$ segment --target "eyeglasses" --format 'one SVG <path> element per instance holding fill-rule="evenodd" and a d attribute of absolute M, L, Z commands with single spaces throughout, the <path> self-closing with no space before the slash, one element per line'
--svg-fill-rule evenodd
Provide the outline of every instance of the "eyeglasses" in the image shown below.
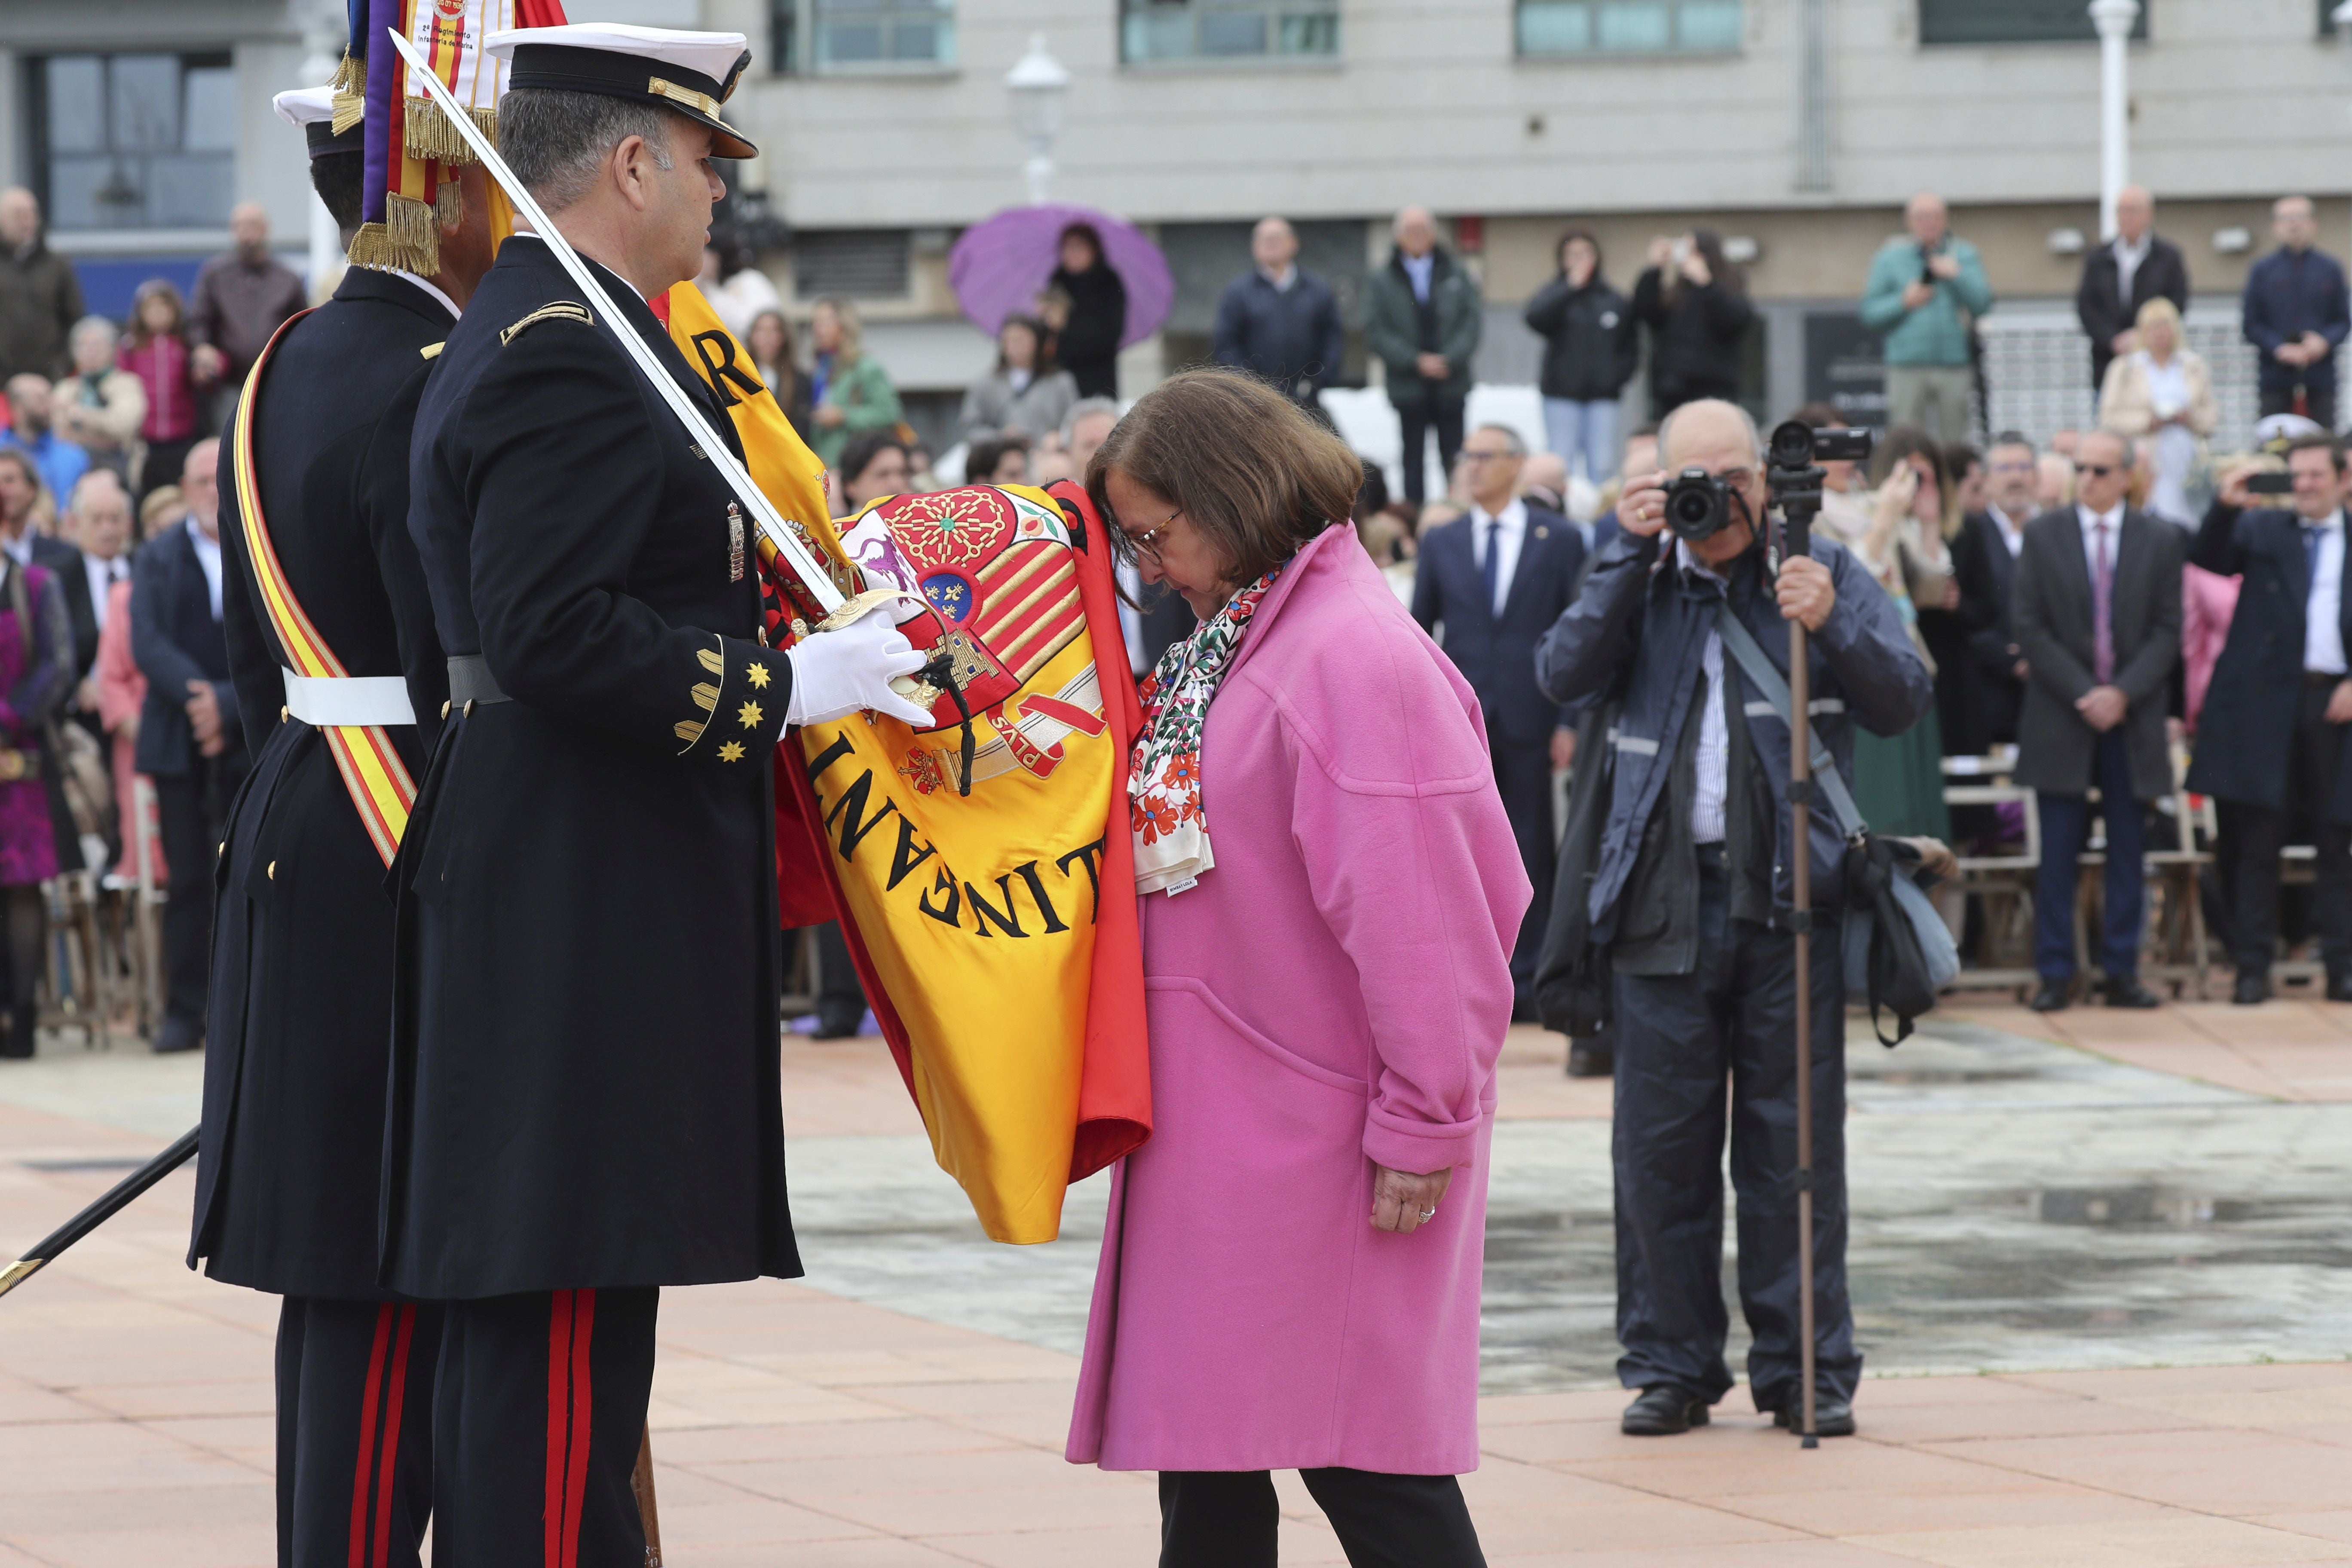
<path fill-rule="evenodd" d="M 2074 470 L 2078 477 L 2104 479 L 2118 470 L 2112 465 L 2076 463 Z"/>
<path fill-rule="evenodd" d="M 1507 450 L 1488 451 L 1477 451 L 1464 448 L 1459 455 L 1459 461 L 1466 464 L 1509 460 L 1518 456 Z"/>
<path fill-rule="evenodd" d="M 1148 557 L 1155 566 L 1161 563 L 1161 553 L 1156 540 L 1183 511 L 1180 507 L 1155 527 L 1139 533 L 1129 531 L 1106 504 L 1107 519 L 1139 557 Z"/>

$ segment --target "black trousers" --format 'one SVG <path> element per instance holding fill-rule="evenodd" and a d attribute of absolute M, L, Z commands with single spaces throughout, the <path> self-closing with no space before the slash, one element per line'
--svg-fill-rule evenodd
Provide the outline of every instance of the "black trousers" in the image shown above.
<path fill-rule="evenodd" d="M 160 837 L 172 879 L 162 930 L 166 1019 L 203 1033 L 207 1014 L 211 942 L 215 898 L 213 876 L 226 824 L 226 808 L 243 777 L 244 764 L 199 757 L 189 775 L 155 778 Z"/>
<path fill-rule="evenodd" d="M 434 1411 L 435 1568 L 644 1568 L 644 1527 L 630 1482 L 644 1436 L 654 1362 L 658 1289 L 637 1288 L 541 1292 L 448 1303 Z"/>
<path fill-rule="evenodd" d="M 2326 723 L 2324 713 L 2335 682 L 2307 682 L 2300 691 L 2289 758 L 2284 805 L 2280 809 L 2225 801 L 2218 802 L 2229 860 L 2232 959 L 2241 973 L 2267 974 L 2274 956 L 2279 925 L 2281 849 L 2291 842 L 2315 846 L 2311 920 L 2328 973 L 2352 973 L 2352 828 L 2328 819 L 2348 726 Z"/>
<path fill-rule="evenodd" d="M 1455 1476 L 1399 1475 L 1332 1468 L 1302 1469 L 1300 1477 L 1330 1521 L 1353 1568 L 1484 1568 L 1486 1561 Z M 1164 1532 L 1160 1568 L 1276 1568 L 1279 1516 L 1276 1491 L 1269 1471 L 1163 1471 L 1158 1479 Z"/>
<path fill-rule="evenodd" d="M 1510 963 L 1516 1000 L 1523 1005 L 1532 1002 L 1534 978 L 1551 909 L 1558 850 L 1553 826 L 1553 782 L 1548 742 L 1524 742 L 1507 740 L 1490 721 L 1488 727 L 1491 763 L 1497 789 L 1534 892 L 1512 952 Z"/>
<path fill-rule="evenodd" d="M 1771 1409 L 1801 1394 L 1795 1119 L 1793 936 L 1728 916 L 1726 876 L 1716 864 L 1702 870 L 1696 973 L 1672 976 L 1615 975 L 1617 1043 L 1612 1138 L 1621 1383 L 1633 1389 L 1670 1383 L 1712 1403 L 1732 1384 L 1724 1354 L 1728 1325 L 1722 1287 L 1725 1097 L 1728 1079 L 1730 1176 L 1737 1201 L 1738 1294 L 1753 1339 L 1748 1373 L 1758 1409 Z M 1838 922 L 1817 910 L 1811 945 L 1817 1391 L 1849 1401 L 1860 1378 L 1845 1269 L 1848 1216 L 1843 1153 L 1843 999 Z"/>
<path fill-rule="evenodd" d="M 1436 434 L 1441 470 L 1450 478 L 1463 443 L 1465 404 L 1461 400 L 1446 401 L 1432 399 L 1410 406 L 1397 405 L 1402 435 L 1402 479 L 1404 499 L 1417 507 L 1424 501 L 1424 474 L 1427 437 L 1433 428 Z"/>
<path fill-rule="evenodd" d="M 2305 385 L 2304 391 L 2308 416 L 2331 434 L 2336 428 L 2336 386 L 2332 380 L 2325 385 Z M 2263 390 L 2260 395 L 2260 415 L 2264 416 L 2294 411 L 2295 390 L 2291 387 L 2278 390 Z"/>
<path fill-rule="evenodd" d="M 431 1507 L 433 1380 L 440 1348 L 442 1312 L 438 1306 L 291 1297 L 283 1300 L 276 1355 L 278 1559 L 280 1568 L 415 1568 Z"/>

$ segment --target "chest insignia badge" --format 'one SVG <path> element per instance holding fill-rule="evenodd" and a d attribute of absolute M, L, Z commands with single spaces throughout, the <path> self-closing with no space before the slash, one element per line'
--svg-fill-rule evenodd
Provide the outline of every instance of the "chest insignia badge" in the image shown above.
<path fill-rule="evenodd" d="M 730 543 L 730 583 L 742 582 L 745 574 L 745 525 L 738 502 L 730 501 L 728 509 Z"/>

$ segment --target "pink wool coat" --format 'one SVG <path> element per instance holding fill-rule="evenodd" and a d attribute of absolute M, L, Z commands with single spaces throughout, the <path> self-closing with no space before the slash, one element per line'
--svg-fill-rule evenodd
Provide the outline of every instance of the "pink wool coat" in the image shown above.
<path fill-rule="evenodd" d="M 1067 1457 L 1114 1469 L 1259 1469 L 1341 1466 L 1387 1473 L 1444 1474 L 1475 1469 L 1479 1307 L 1496 1066 L 1513 1004 L 1507 956 L 1531 892 L 1492 778 L 1480 713 L 1468 686 L 1410 617 L 1345 524 L 1307 544 L 1262 602 L 1205 721 L 1202 789 L 1216 864 L 1192 890 L 1141 900 L 1155 1134 L 1116 1171 Z M 1370 1224 L 1374 1162 L 1404 1172 L 1454 1171 L 1436 1220 L 1410 1236 L 1376 1231 Z"/>

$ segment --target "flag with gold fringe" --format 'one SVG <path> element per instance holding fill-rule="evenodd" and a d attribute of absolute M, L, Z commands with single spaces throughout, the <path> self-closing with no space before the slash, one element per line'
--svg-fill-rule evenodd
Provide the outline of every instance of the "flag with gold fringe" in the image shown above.
<path fill-rule="evenodd" d="M 681 283 L 665 301 L 670 336 L 733 417 L 752 475 L 849 590 L 895 586 L 930 606 L 901 627 L 920 648 L 949 659 L 965 705 L 942 696 L 925 731 L 870 713 L 801 729 L 779 748 L 779 879 L 789 925 L 837 916 L 897 1064 L 922 1115 L 938 1163 L 962 1184 L 988 1236 L 1029 1244 L 1055 1238 L 1066 1186 L 1139 1147 L 1150 1133 L 1150 1081 L 1125 769 L 1140 716 L 1128 668 L 1104 528 L 1080 488 L 975 487 L 881 500 L 849 520 L 828 521 L 817 463 L 698 289 Z M 778 642 L 816 615 L 763 548 Z"/>

